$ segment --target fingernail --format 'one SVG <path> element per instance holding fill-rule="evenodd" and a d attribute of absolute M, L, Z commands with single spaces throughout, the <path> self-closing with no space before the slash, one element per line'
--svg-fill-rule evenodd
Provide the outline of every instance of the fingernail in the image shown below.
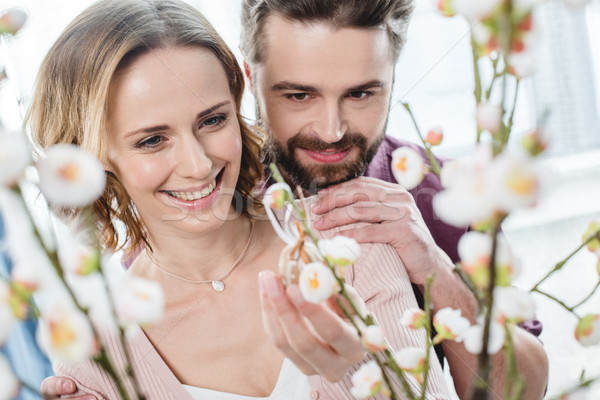
<path fill-rule="evenodd" d="M 321 203 L 320 200 L 318 200 L 316 201 L 310 205 L 311 210 L 315 211 L 316 210 L 320 207 Z"/>
<path fill-rule="evenodd" d="M 322 225 L 323 223 L 323 217 L 320 217 L 318 218 L 313 221 L 313 225 L 316 227 L 318 227 Z"/>
<path fill-rule="evenodd" d="M 75 390 L 75 388 L 73 382 L 69 381 L 65 381 L 62 385 L 62 390 L 70 393 Z"/>
<path fill-rule="evenodd" d="M 274 273 L 268 270 L 266 271 L 261 271 L 259 274 L 259 282 L 261 290 L 270 298 L 275 298 L 279 297 L 283 294 L 283 290 L 280 283 L 277 280 Z"/>
<path fill-rule="evenodd" d="M 300 306 L 307 302 L 306 301 L 301 292 L 298 285 L 293 285 L 288 288 L 287 292 L 288 296 L 291 300 L 295 306 Z"/>

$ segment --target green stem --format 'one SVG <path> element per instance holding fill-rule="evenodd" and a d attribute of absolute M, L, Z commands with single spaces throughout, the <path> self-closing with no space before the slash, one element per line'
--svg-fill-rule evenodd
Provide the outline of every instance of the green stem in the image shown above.
<path fill-rule="evenodd" d="M 404 374 L 404 372 L 397 364 L 390 350 L 387 349 L 383 351 L 387 361 L 386 365 L 393 371 L 400 381 L 402 386 L 402 390 L 404 391 L 405 395 L 409 397 L 410 400 L 416 399 L 416 395 L 413 392 Z"/>
<path fill-rule="evenodd" d="M 472 292 L 475 297 L 478 304 L 478 308 L 481 309 L 483 306 L 483 300 L 481 296 L 480 292 L 475 286 L 470 278 L 464 272 L 460 266 L 456 264 L 454 271 L 468 288 Z"/>
<path fill-rule="evenodd" d="M 600 281 L 598 282 L 597 282 L 595 286 L 589 294 L 579 302 L 571 307 L 573 308 L 571 309 L 575 309 L 577 308 L 586 302 L 593 296 L 600 285 Z"/>
<path fill-rule="evenodd" d="M 567 390 L 557 397 L 554 397 L 549 400 L 560 400 L 564 398 L 563 396 L 571 394 L 583 388 L 586 388 L 597 382 L 600 382 L 600 375 L 595 377 L 583 380 L 577 385 Z"/>
<path fill-rule="evenodd" d="M 431 150 L 431 146 L 427 143 L 420 130 L 417 123 L 413 113 L 408 103 L 402 103 L 402 104 L 409 114 L 418 135 L 422 143 L 426 150 L 427 156 L 430 163 L 431 169 L 439 178 L 441 174 L 441 168 L 439 164 L 435 158 Z"/>
<path fill-rule="evenodd" d="M 507 125 L 506 131 L 503 140 L 503 146 L 505 147 L 507 144 L 511 134 L 513 126 L 514 121 L 514 117 L 517 103 L 517 99 L 520 82 L 520 81 L 517 77 L 514 95 L 512 108 Z"/>
<path fill-rule="evenodd" d="M 141 391 L 141 386 L 133 369 L 132 356 L 126 341 L 123 327 L 119 325 L 119 340 L 125 356 L 125 363 L 124 368 L 125 372 L 132 382 L 136 398 L 139 400 L 144 400 L 145 396 Z M 100 244 L 94 230 L 95 226 L 95 219 L 91 207 L 87 207 L 82 210 L 82 216 L 94 249 L 100 254 Z M 106 278 L 100 264 L 100 257 L 98 257 L 98 264 L 96 268 L 100 273 L 104 289 L 107 293 L 111 293 Z M 115 321 L 118 321 L 116 309 L 112 298 L 108 295 L 108 301 L 110 310 L 112 317 Z"/>
<path fill-rule="evenodd" d="M 477 105 L 481 102 L 482 90 L 481 76 L 480 74 L 478 62 L 479 58 L 477 54 L 475 38 L 471 34 L 471 44 L 473 61 L 474 73 L 474 79 L 475 83 L 474 94 Z"/>
<path fill-rule="evenodd" d="M 494 73 L 490 84 L 485 94 L 485 99 L 486 101 L 490 99 L 491 94 L 495 82 L 498 77 L 502 76 L 502 71 L 498 71 L 497 68 L 499 64 L 499 57 L 495 57 L 497 58 L 491 59 Z"/>
<path fill-rule="evenodd" d="M 433 281 L 435 275 L 432 275 L 427 278 L 424 293 L 424 305 L 427 324 L 425 325 L 426 337 L 426 357 L 425 361 L 423 381 L 421 387 L 421 400 L 425 400 L 426 396 L 426 392 L 428 381 L 429 372 L 430 368 L 429 363 L 430 354 L 432 346 L 432 341 L 431 336 L 432 332 L 431 325 L 432 318 L 431 301 L 431 288 Z"/>
<path fill-rule="evenodd" d="M 511 330 L 509 325 L 505 323 L 504 327 L 506 334 L 505 352 L 506 366 L 505 394 L 505 399 L 510 400 L 516 400 L 521 399 L 525 388 L 525 382 L 523 378 L 519 373 L 517 367 L 516 359 L 514 351 L 514 344 Z"/>
<path fill-rule="evenodd" d="M 573 308 L 567 305 L 562 301 L 558 299 L 550 294 L 539 289 L 533 289 L 532 292 L 536 292 L 547 297 L 548 298 L 559 304 L 566 310 L 570 312 L 576 316 L 579 320 L 580 317 Z"/>
<path fill-rule="evenodd" d="M 392 400 L 396 400 L 398 399 L 394 389 L 391 383 L 391 381 L 388 375 L 385 367 L 385 363 L 380 360 L 377 354 L 373 353 L 371 353 L 382 372 L 383 379 L 386 385 L 390 391 L 390 399 Z"/>
<path fill-rule="evenodd" d="M 488 399 L 489 383 L 491 369 L 490 356 L 488 349 L 488 344 L 490 337 L 490 330 L 492 315 L 492 311 L 494 296 L 494 291 L 496 279 L 496 258 L 498 243 L 498 234 L 500 227 L 500 221 L 494 227 L 492 233 L 492 249 L 490 257 L 489 273 L 490 277 L 485 298 L 483 303 L 485 308 L 482 344 L 482 349 L 478 357 L 478 364 L 477 375 L 475 385 L 475 390 L 472 399 L 479 400 Z"/>
<path fill-rule="evenodd" d="M 588 242 L 589 244 L 593 239 L 600 240 L 600 229 L 593 234 L 588 237 L 577 249 L 572 252 L 564 259 L 555 264 L 554 268 L 550 271 L 529 290 L 532 291 L 537 291 L 538 286 L 539 286 L 547 279 L 553 274 L 559 270 L 574 256 L 582 249 L 587 246 Z"/>

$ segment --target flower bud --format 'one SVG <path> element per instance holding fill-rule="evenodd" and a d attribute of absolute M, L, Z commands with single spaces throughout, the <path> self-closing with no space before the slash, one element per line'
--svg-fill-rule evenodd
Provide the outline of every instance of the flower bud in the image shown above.
<path fill-rule="evenodd" d="M 437 127 L 436 128 L 432 128 L 427 134 L 426 138 L 426 142 L 430 144 L 432 146 L 436 146 L 440 145 L 443 139 L 443 132 L 441 128 Z"/>

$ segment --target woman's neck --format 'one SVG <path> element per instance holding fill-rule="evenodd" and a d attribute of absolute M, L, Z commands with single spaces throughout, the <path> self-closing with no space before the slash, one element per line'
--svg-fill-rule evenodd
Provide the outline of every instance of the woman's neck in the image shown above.
<path fill-rule="evenodd" d="M 153 251 L 146 249 L 147 265 L 150 275 L 160 275 L 150 272 L 157 265 L 160 273 L 165 273 L 165 270 L 180 277 L 195 281 L 214 280 L 221 278 L 252 245 L 250 236 L 252 224 L 248 218 L 242 216 L 225 222 L 215 230 L 196 235 L 189 234 L 179 235 L 173 235 L 169 232 L 161 231 L 148 236 Z"/>

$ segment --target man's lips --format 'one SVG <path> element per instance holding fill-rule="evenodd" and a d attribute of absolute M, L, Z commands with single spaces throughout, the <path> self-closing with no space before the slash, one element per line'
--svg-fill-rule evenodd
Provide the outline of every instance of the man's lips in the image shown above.
<path fill-rule="evenodd" d="M 306 149 L 300 149 L 303 151 L 311 158 L 316 161 L 320 163 L 337 163 L 342 161 L 351 151 L 352 147 L 344 150 L 337 150 L 333 149 L 323 150 L 318 151 Z"/>

